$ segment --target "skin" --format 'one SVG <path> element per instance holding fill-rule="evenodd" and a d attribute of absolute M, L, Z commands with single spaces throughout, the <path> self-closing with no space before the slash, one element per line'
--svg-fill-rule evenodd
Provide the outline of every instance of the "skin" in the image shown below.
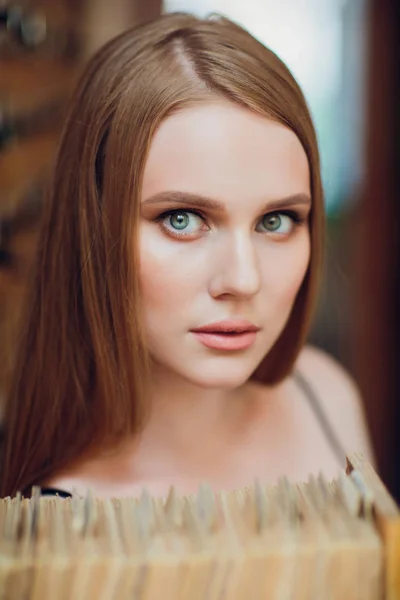
<path fill-rule="evenodd" d="M 163 122 L 153 138 L 145 169 L 141 202 L 140 231 L 140 272 L 147 342 L 152 359 L 151 418 L 141 436 L 117 455 L 97 458 L 51 480 L 51 485 L 84 491 L 89 484 L 99 496 L 138 494 L 145 485 L 151 493 L 166 494 L 171 483 L 184 493 L 194 492 L 203 479 L 218 489 L 230 489 L 251 483 L 255 477 L 272 484 L 282 474 L 299 481 L 320 470 L 332 478 L 341 467 L 304 396 L 291 378 L 276 386 L 269 387 L 249 382 L 250 376 L 269 351 L 284 328 L 305 275 L 310 259 L 309 213 L 311 206 L 308 159 L 296 135 L 284 126 L 227 101 L 217 100 L 176 112 Z M 344 428 L 346 440 L 357 440 L 355 450 L 370 450 L 356 391 L 340 368 L 323 354 L 306 348 L 299 358 L 299 366 L 319 394 L 326 414 L 339 430 Z M 191 332 L 193 328 L 228 318 L 243 318 L 260 327 L 255 343 L 246 350 L 229 352 L 205 348 Z M 218 203 L 219 207 L 197 206 L 195 195 Z M 341 417 L 336 417 L 337 394 L 341 394 Z"/>
<path fill-rule="evenodd" d="M 190 386 L 203 395 L 204 389 L 231 390 L 244 384 L 275 342 L 285 325 L 308 266 L 310 254 L 308 215 L 311 206 L 308 163 L 304 150 L 294 133 L 281 125 L 236 106 L 221 102 L 184 110 L 165 120 L 153 140 L 144 174 L 140 247 L 142 292 L 144 301 L 148 345 L 160 378 L 168 377 L 168 385 Z M 229 318 L 243 318 L 262 328 L 253 347 L 243 353 L 213 351 L 202 346 L 189 332 L 190 328 Z M 203 219 L 187 211 L 194 208 L 187 193 L 208 197 L 221 205 L 218 210 L 203 208 Z M 282 203 L 282 210 L 295 211 L 302 222 L 297 224 L 290 216 L 271 210 L 271 203 L 298 194 L 304 194 L 306 202 Z M 170 209 L 182 210 L 158 222 L 154 220 Z M 176 228 L 177 216 L 186 226 L 181 231 Z M 164 201 L 158 195 L 169 191 L 171 196 Z M 175 199 L 173 191 L 180 191 L 181 201 Z"/>

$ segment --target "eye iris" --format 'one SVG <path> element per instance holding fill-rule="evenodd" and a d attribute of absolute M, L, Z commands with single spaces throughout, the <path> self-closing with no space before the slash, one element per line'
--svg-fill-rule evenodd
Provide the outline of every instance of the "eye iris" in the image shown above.
<path fill-rule="evenodd" d="M 172 226 L 176 229 L 181 230 L 188 226 L 189 221 L 189 218 L 187 214 L 183 213 L 176 213 L 170 217 L 170 222 Z"/>
<path fill-rule="evenodd" d="M 265 217 L 264 216 L 263 223 L 264 227 L 269 230 L 272 231 L 276 231 L 281 226 L 282 220 L 280 216 L 281 215 L 270 215 Z"/>

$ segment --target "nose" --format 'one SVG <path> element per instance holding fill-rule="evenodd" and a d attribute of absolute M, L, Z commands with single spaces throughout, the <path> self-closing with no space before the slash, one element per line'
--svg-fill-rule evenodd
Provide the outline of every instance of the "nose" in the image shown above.
<path fill-rule="evenodd" d="M 261 282 L 261 278 L 260 267 L 256 251 L 255 245 L 250 236 L 243 232 L 231 235 L 226 239 L 219 239 L 219 247 L 214 249 L 214 254 L 211 259 L 213 271 L 209 286 L 210 295 L 214 298 L 220 298 L 221 296 L 228 295 L 243 299 L 252 297 L 260 290 Z"/>

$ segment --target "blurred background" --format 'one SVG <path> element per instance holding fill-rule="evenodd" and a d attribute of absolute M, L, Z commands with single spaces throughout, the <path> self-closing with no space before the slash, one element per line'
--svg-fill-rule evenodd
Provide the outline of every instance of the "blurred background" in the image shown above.
<path fill-rule="evenodd" d="M 10 372 L 20 314 L 36 248 L 37 230 L 43 203 L 43 191 L 53 163 L 68 96 L 83 66 L 90 55 L 109 39 L 131 25 L 152 19 L 163 12 L 186 11 L 202 16 L 212 12 L 221 13 L 239 22 L 285 61 L 304 90 L 315 122 L 320 145 L 328 222 L 328 239 L 325 275 L 319 309 L 310 338 L 312 342 L 336 356 L 352 373 L 361 389 L 380 474 L 393 495 L 400 501 L 400 344 L 398 332 L 400 321 L 400 226 L 400 72 L 399 68 L 400 4 L 391 0 L 225 0 L 23 0 L 15 2 L 0 0 L 0 420 L 1 416 L 1 394 Z"/>

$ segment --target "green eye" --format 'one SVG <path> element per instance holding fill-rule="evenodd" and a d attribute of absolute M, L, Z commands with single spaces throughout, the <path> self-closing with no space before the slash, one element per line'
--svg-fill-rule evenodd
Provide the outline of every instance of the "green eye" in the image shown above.
<path fill-rule="evenodd" d="M 269 231 L 276 231 L 280 228 L 282 224 L 282 220 L 281 215 L 277 214 L 272 214 L 270 215 L 265 215 L 262 221 L 263 226 Z"/>
<path fill-rule="evenodd" d="M 286 214 L 282 212 L 276 212 L 267 214 L 261 219 L 258 226 L 261 229 L 257 229 L 258 231 L 266 233 L 270 233 L 282 235 L 286 235 L 290 233 L 294 228 L 297 221 L 295 217 L 291 215 Z"/>
<path fill-rule="evenodd" d="M 169 218 L 170 223 L 173 228 L 178 230 L 182 230 L 186 228 L 188 226 L 189 222 L 189 217 L 188 213 L 182 212 L 178 212 L 176 213 L 171 215 Z"/>
<path fill-rule="evenodd" d="M 200 215 L 192 211 L 173 210 L 162 214 L 157 219 L 161 224 L 164 230 L 176 237 L 186 237 L 190 235 L 200 234 L 204 229 L 205 225 L 204 220 Z"/>

